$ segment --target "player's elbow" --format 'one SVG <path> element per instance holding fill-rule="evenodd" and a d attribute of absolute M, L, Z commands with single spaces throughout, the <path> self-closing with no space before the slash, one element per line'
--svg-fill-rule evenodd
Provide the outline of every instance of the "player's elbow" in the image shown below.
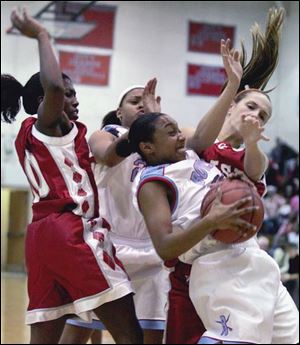
<path fill-rule="evenodd" d="M 199 155 L 208 147 L 209 147 L 211 143 L 206 142 L 206 145 L 204 145 L 203 141 L 198 140 L 198 138 L 195 138 L 193 137 L 186 140 L 186 144 L 185 145 L 187 149 L 190 149 L 194 151 Z"/>
<path fill-rule="evenodd" d="M 264 174 L 264 171 L 260 169 L 261 170 L 253 171 L 255 170 L 251 171 L 245 171 L 246 175 L 248 176 L 251 181 L 255 182 L 260 181 Z"/>
<path fill-rule="evenodd" d="M 167 246 L 162 243 L 161 245 L 156 246 L 156 250 L 159 257 L 164 261 L 171 260 L 177 257 L 178 255 L 175 253 Z"/>

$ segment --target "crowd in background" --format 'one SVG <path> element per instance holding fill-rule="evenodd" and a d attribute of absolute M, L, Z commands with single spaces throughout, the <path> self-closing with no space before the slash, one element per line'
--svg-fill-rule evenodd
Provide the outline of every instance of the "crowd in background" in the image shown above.
<path fill-rule="evenodd" d="M 275 146 L 269 153 L 269 166 L 266 175 L 267 189 L 267 193 L 263 200 L 265 208 L 265 216 L 263 224 L 258 237 L 261 248 L 267 251 L 277 262 L 280 268 L 282 281 L 299 307 L 299 153 L 278 137 Z"/>

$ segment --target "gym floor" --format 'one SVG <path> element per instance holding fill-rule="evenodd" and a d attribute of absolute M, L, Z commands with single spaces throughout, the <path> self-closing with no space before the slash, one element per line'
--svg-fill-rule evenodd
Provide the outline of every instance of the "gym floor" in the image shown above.
<path fill-rule="evenodd" d="M 13 273 L 1 272 L 1 344 L 29 344 L 30 336 L 30 330 L 29 326 L 25 325 L 25 313 L 28 301 L 26 286 L 27 276 L 23 273 Z M 115 343 L 108 332 L 104 331 L 102 342 L 104 344 L 113 344 Z"/>

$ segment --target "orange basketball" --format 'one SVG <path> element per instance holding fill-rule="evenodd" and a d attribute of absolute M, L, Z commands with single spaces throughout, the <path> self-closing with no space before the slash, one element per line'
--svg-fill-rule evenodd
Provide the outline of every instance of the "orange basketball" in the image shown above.
<path fill-rule="evenodd" d="M 201 217 L 205 216 L 209 211 L 213 202 L 216 197 L 217 189 L 220 185 L 222 193 L 221 202 L 227 205 L 246 197 L 251 197 L 251 201 L 247 202 L 243 207 L 255 206 L 259 206 L 259 209 L 241 216 L 241 218 L 257 227 L 258 232 L 264 220 L 264 207 L 261 198 L 257 192 L 256 188 L 248 183 L 239 179 L 225 180 L 212 185 L 210 190 L 204 198 L 201 207 Z M 216 230 L 210 234 L 217 240 L 226 243 L 237 243 L 245 241 L 254 235 L 253 234 L 245 237 L 230 229 Z"/>

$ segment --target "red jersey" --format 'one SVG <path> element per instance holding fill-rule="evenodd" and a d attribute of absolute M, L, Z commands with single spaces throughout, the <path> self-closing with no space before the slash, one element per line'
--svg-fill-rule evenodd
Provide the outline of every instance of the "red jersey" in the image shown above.
<path fill-rule="evenodd" d="M 16 139 L 15 144 L 19 160 L 29 182 L 34 197 L 33 204 L 33 221 L 38 220 L 52 213 L 57 212 L 71 211 L 75 214 L 88 219 L 99 216 L 98 194 L 91 166 L 91 161 L 89 148 L 85 138 L 86 128 L 81 122 L 73 122 L 73 128 L 67 135 L 60 137 L 50 137 L 38 131 L 34 125 L 37 119 L 33 117 L 28 117 L 22 124 Z"/>
<path fill-rule="evenodd" d="M 223 142 L 217 142 L 202 152 L 201 157 L 202 158 L 218 167 L 225 176 L 228 176 L 229 173 L 240 172 L 244 172 L 244 164 L 245 150 L 244 148 L 236 149 L 232 147 L 229 143 Z M 256 187 L 261 197 L 266 191 L 266 185 L 263 178 L 258 181 L 254 181 Z"/>

